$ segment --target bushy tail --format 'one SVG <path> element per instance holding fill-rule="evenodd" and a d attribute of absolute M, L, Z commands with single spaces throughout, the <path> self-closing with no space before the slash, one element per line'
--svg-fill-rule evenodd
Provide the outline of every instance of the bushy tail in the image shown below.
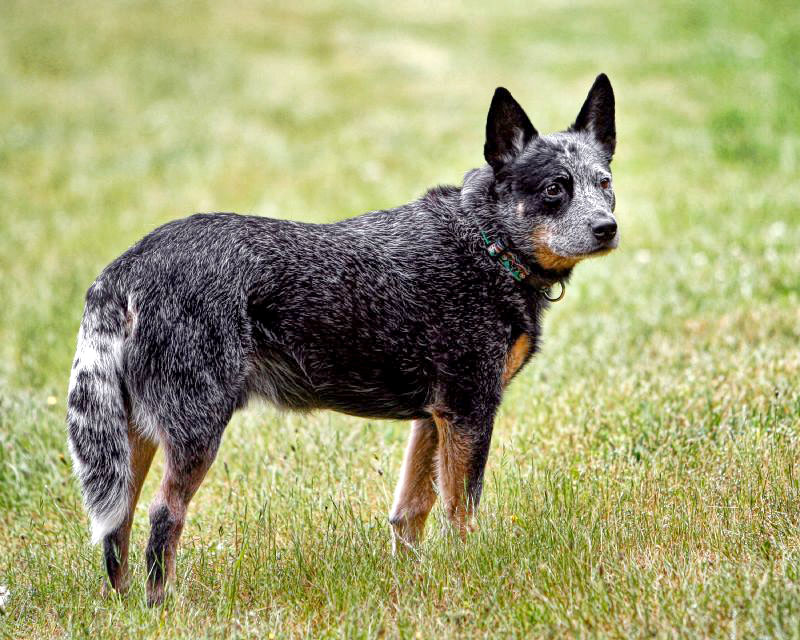
<path fill-rule="evenodd" d="M 127 515 L 131 485 L 130 449 L 127 435 L 128 419 L 122 376 L 122 350 L 125 338 L 126 304 L 103 280 L 97 280 L 87 292 L 85 309 L 78 336 L 77 349 L 70 378 L 67 415 L 68 439 L 74 470 L 80 480 L 85 504 L 92 523 L 92 543 L 95 544 L 122 525 Z"/>

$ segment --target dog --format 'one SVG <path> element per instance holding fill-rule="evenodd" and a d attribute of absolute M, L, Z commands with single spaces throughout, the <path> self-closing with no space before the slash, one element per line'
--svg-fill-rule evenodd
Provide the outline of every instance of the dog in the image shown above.
<path fill-rule="evenodd" d="M 417 544 L 438 494 L 452 526 L 464 537 L 473 528 L 497 409 L 506 386 L 539 348 L 542 313 L 561 295 L 575 265 L 584 258 L 608 253 L 619 244 L 610 166 L 616 143 L 614 92 L 606 74 L 598 75 L 574 123 L 565 131 L 541 136 L 517 101 L 502 87 L 495 91 L 487 117 L 483 166 L 467 173 L 461 186 L 437 186 L 410 204 L 328 224 L 310 224 L 226 213 L 194 215 L 157 228 L 105 268 L 88 290 L 69 385 L 67 419 L 69 449 L 91 521 L 93 543 L 102 542 L 110 586 L 121 593 L 128 586 L 128 547 L 135 505 L 155 451 L 160 444 L 165 452 L 165 474 L 149 512 L 151 531 L 146 553 L 148 605 L 160 604 L 175 575 L 176 550 L 189 503 L 212 464 L 230 416 L 255 396 L 286 410 L 329 409 L 361 417 L 411 420 L 410 434 L 390 516 L 393 540 L 400 548 Z"/>

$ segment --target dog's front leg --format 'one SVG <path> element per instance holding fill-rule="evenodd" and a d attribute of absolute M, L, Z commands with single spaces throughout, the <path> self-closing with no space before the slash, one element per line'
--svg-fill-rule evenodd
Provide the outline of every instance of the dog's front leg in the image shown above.
<path fill-rule="evenodd" d="M 393 530 L 393 553 L 412 546 L 421 540 L 426 519 L 436 500 L 435 485 L 435 461 L 438 443 L 437 430 L 432 418 L 413 421 L 399 479 L 395 492 L 394 501 L 389 519 Z"/>
<path fill-rule="evenodd" d="M 484 472 L 491 439 L 492 427 L 492 419 L 475 416 L 469 417 L 461 417 L 445 411 L 433 411 L 433 418 L 437 429 L 438 439 L 437 474 L 440 493 L 445 510 L 452 524 L 461 536 L 462 540 L 466 540 L 467 533 L 475 528 L 474 518 L 481 496 Z"/>

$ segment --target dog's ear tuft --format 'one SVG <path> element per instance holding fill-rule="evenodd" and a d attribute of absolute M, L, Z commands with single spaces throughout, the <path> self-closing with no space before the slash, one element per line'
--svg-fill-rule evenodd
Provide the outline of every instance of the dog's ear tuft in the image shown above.
<path fill-rule="evenodd" d="M 589 131 L 604 149 L 610 161 L 614 153 L 616 142 L 615 115 L 615 101 L 612 86 L 607 76 L 602 72 L 596 79 L 574 123 L 569 129 L 573 131 Z"/>
<path fill-rule="evenodd" d="M 486 160 L 496 172 L 519 154 L 527 143 L 538 134 L 522 108 L 512 96 L 508 90 L 502 87 L 498 87 L 494 94 L 487 118 L 484 154 Z"/>

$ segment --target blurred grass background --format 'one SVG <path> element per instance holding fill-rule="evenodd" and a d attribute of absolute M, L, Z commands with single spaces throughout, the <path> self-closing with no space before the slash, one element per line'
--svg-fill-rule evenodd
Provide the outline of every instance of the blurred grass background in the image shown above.
<path fill-rule="evenodd" d="M 11 637 L 398 636 L 797 636 L 800 628 L 798 468 L 800 407 L 800 73 L 800 10 L 795 2 L 582 1 L 573 3 L 388 3 L 6 2 L 0 8 L 0 584 L 11 592 L 0 616 L 0 635 Z M 136 585 L 124 600 L 101 597 L 102 561 L 88 543 L 86 521 L 65 455 L 63 418 L 67 380 L 85 289 L 102 267 L 157 224 L 197 211 L 235 211 L 324 222 L 410 201 L 435 183 L 459 183 L 464 171 L 481 163 L 485 114 L 495 86 L 507 85 L 542 132 L 563 128 L 573 120 L 596 73 L 608 72 L 617 94 L 618 151 L 613 165 L 622 238 L 620 251 L 577 268 L 566 299 L 546 316 L 544 351 L 511 386 L 497 424 L 484 497 L 482 530 L 463 549 L 443 535 L 438 511 L 418 561 L 392 560 L 385 518 L 402 455 L 406 424 L 364 421 L 327 413 L 296 417 L 258 406 L 234 418 L 216 464 L 192 506 L 177 567 L 182 582 L 164 611 L 146 611 L 141 586 L 147 503 L 157 483 L 158 464 L 145 487 L 134 531 Z"/>

